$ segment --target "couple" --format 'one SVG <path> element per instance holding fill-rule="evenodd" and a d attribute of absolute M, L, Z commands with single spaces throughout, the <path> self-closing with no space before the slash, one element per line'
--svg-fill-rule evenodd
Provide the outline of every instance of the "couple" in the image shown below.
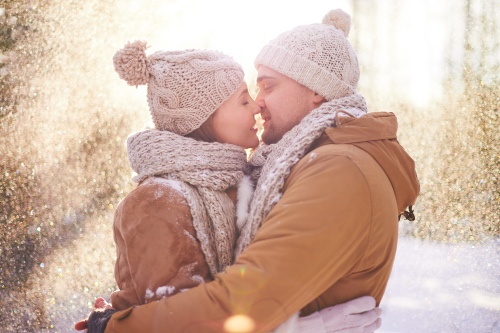
<path fill-rule="evenodd" d="M 378 307 L 388 281 L 396 250 L 398 219 L 415 201 L 420 189 L 413 161 L 396 140 L 397 120 L 393 113 L 368 113 L 364 99 L 355 89 L 360 78 L 357 57 L 347 38 L 351 18 L 340 9 L 326 14 L 322 24 L 299 26 L 278 36 L 262 49 L 255 61 L 259 91 L 254 102 L 248 93 L 241 66 L 220 52 L 204 50 L 158 52 L 146 57 L 145 42 L 130 43 L 114 56 L 115 70 L 131 85 L 147 84 L 148 104 L 156 128 L 135 133 L 127 139 L 129 159 L 139 185 L 118 205 L 114 222 L 114 234 L 117 250 L 115 277 L 120 289 L 111 295 L 111 306 L 99 298 L 89 319 L 76 324 L 77 330 L 88 326 L 90 332 L 304 332 L 372 332 L 380 326 Z M 244 149 L 259 146 L 254 117 L 259 112 L 264 120 L 263 144 L 253 152 L 248 163 Z"/>

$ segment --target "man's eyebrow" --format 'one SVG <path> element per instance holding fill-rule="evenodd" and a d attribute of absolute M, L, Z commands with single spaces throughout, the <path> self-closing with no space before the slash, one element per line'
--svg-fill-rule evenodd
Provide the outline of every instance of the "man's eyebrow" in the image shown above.
<path fill-rule="evenodd" d="M 259 83 L 263 80 L 268 79 L 275 79 L 277 78 L 270 76 L 264 75 L 257 78 L 257 83 Z"/>

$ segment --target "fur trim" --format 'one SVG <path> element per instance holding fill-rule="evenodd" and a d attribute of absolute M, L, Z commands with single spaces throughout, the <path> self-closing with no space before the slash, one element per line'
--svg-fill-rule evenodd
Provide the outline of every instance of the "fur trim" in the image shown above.
<path fill-rule="evenodd" d="M 236 214 L 237 218 L 236 223 L 238 230 L 240 230 L 246 222 L 248 217 L 249 207 L 253 194 L 254 190 L 252 182 L 250 176 L 245 175 L 241 180 L 238 185 L 237 197 Z"/>
<path fill-rule="evenodd" d="M 281 324 L 274 330 L 273 329 L 272 333 L 292 333 L 296 332 L 299 314 L 297 311 L 296 313 Z"/>

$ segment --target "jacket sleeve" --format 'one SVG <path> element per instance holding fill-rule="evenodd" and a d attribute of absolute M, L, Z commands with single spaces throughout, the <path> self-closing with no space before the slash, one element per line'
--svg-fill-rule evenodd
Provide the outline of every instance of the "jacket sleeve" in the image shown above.
<path fill-rule="evenodd" d="M 114 234 L 117 250 L 117 259 L 115 265 L 115 276 L 119 289 L 111 295 L 111 302 L 114 308 L 122 310 L 134 305 L 143 304 L 175 294 L 184 289 L 191 288 L 201 283 L 208 274 L 208 268 L 199 244 L 195 238 L 195 232 L 191 222 L 191 216 L 189 207 L 182 196 L 170 187 L 159 183 L 151 183 L 146 185 L 142 184 L 128 195 L 120 204 L 115 214 L 114 229 Z"/>
<path fill-rule="evenodd" d="M 356 267 L 362 258 L 362 253 L 367 244 L 371 209 L 362 209 L 370 199 L 369 191 L 361 173 L 348 157 L 326 153 L 309 160 L 307 155 L 294 167 L 286 182 L 283 196 L 266 218 L 252 243 L 225 273 L 216 275 L 214 282 L 206 283 L 179 295 L 113 315 L 105 332 L 157 332 L 163 329 L 168 332 L 222 332 L 225 320 L 236 313 L 246 315 L 255 325 L 255 332 L 268 332 L 320 295 L 339 279 Z M 324 304 L 325 308 L 334 304 Z"/>

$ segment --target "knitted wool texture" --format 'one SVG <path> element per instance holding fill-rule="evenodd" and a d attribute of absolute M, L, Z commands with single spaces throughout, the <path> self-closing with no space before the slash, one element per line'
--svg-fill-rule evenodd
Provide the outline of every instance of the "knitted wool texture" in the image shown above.
<path fill-rule="evenodd" d="M 280 141 L 271 145 L 263 145 L 256 150 L 250 160 L 251 167 L 255 169 L 252 173 L 252 178 L 258 178 L 250 208 L 248 220 L 241 230 L 235 252 L 236 257 L 248 246 L 265 218 L 281 197 L 281 191 L 292 167 L 302 158 L 316 139 L 320 137 L 325 129 L 336 125 L 339 114 L 347 114 L 355 117 L 359 117 L 367 113 L 367 107 L 363 97 L 356 92 L 348 96 L 326 102 L 303 118 L 301 122 L 284 135 Z"/>
<path fill-rule="evenodd" d="M 244 73 L 241 66 L 228 56 L 218 51 L 208 50 L 160 51 L 146 57 L 146 41 L 136 41 L 128 44 L 114 55 L 113 61 L 116 72 L 130 85 L 134 86 L 147 84 L 147 95 L 150 113 L 157 130 L 167 130 L 180 135 L 186 135 L 201 126 L 241 85 L 244 81 Z"/>
<path fill-rule="evenodd" d="M 190 208 L 194 228 L 212 275 L 221 272 L 233 262 L 233 252 L 237 234 L 236 225 L 235 207 L 232 201 L 225 192 L 229 187 L 237 185 L 242 178 L 247 167 L 246 154 L 243 148 L 228 144 L 202 142 L 166 131 L 160 131 L 153 129 L 147 129 L 130 135 L 127 140 L 128 155 L 131 167 L 138 174 L 133 181 L 140 182 L 149 177 L 155 176 L 178 181 L 182 192 Z"/>
<path fill-rule="evenodd" d="M 256 68 L 263 65 L 291 78 L 324 97 L 327 101 L 350 95 L 355 91 L 359 80 L 360 72 L 356 53 L 347 38 L 350 28 L 350 16 L 339 8 L 328 13 L 323 19 L 322 24 L 315 24 L 299 26 L 278 36 L 262 49 L 255 61 Z"/>

